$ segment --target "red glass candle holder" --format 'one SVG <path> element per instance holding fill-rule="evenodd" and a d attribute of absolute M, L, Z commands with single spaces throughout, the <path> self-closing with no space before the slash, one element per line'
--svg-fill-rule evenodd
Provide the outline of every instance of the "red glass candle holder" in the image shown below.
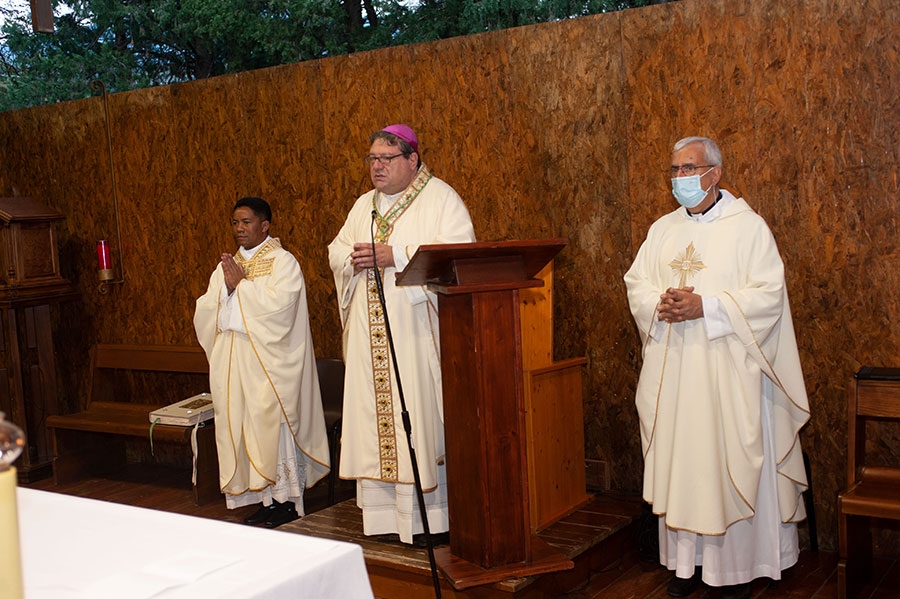
<path fill-rule="evenodd" d="M 113 279 L 114 277 L 111 261 L 109 244 L 108 244 L 107 240 L 101 240 L 97 242 L 98 276 L 100 281 L 108 281 Z"/>

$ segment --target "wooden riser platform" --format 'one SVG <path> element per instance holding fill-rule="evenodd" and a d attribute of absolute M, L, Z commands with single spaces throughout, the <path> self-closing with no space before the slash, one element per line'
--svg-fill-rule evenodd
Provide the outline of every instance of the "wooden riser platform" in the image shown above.
<path fill-rule="evenodd" d="M 640 499 L 626 500 L 599 495 L 585 506 L 539 533 L 540 537 L 576 563 L 573 570 L 506 580 L 498 583 L 456 591 L 442 578 L 442 597 L 458 599 L 555 599 L 562 593 L 585 584 L 590 579 L 591 573 L 613 564 L 632 548 L 636 518 L 641 512 Z M 309 515 L 298 521 L 281 526 L 280 530 L 357 543 L 362 546 L 374 593 L 380 599 L 412 599 L 433 597 L 434 593 L 427 552 L 398 542 L 377 540 L 362 534 L 362 513 L 352 499 Z"/>

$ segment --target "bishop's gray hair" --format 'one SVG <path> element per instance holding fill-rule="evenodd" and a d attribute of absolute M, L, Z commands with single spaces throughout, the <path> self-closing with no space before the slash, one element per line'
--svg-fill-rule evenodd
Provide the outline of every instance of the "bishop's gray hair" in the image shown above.
<path fill-rule="evenodd" d="M 722 167 L 722 157 L 721 152 L 716 143 L 711 139 L 704 137 L 693 136 L 684 138 L 675 143 L 673 148 L 673 152 L 677 152 L 685 147 L 694 143 L 700 143 L 704 146 L 705 152 L 705 160 L 708 165 Z"/>

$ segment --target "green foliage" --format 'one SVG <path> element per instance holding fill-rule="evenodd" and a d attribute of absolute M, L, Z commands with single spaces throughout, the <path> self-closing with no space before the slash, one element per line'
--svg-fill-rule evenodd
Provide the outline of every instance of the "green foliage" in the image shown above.
<path fill-rule="evenodd" d="M 643 5 L 651 0 L 420 0 L 281 0 L 77 0 L 57 3 L 56 32 L 52 35 L 31 33 L 29 14 L 8 20 L 2 29 L 3 43 L 0 47 L 0 111 L 90 96 L 89 81 L 99 78 L 111 92 L 201 78 L 387 46 L 426 41 Z"/>
<path fill-rule="evenodd" d="M 416 10 L 410 14 L 408 25 L 397 37 L 395 42 L 404 43 L 428 41 L 501 29 L 619 10 L 649 4 L 653 0 L 422 0 Z"/>

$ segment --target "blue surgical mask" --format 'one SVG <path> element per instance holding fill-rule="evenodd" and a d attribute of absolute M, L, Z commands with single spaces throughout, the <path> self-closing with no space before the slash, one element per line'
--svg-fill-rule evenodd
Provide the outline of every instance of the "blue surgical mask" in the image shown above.
<path fill-rule="evenodd" d="M 706 190 L 702 189 L 700 181 L 701 177 L 711 171 L 711 168 L 701 175 L 696 175 L 671 179 L 672 185 L 672 192 L 677 201 L 683 206 L 687 208 L 692 208 L 698 205 L 706 196 L 708 192 L 714 185 L 710 185 Z"/>

